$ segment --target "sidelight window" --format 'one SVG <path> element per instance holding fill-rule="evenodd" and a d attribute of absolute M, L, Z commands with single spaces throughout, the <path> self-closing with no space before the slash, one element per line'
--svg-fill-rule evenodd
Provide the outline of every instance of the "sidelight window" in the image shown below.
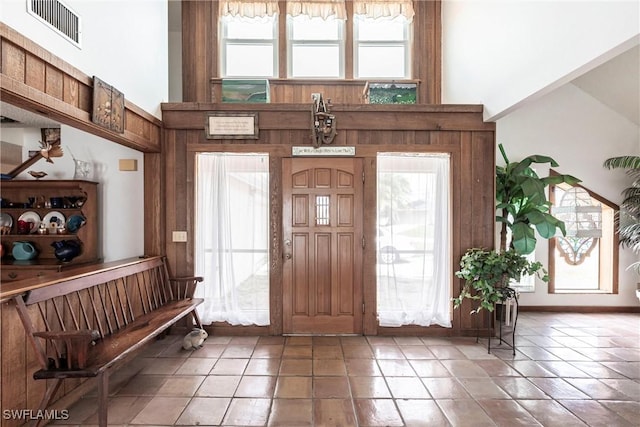
<path fill-rule="evenodd" d="M 377 159 L 377 306 L 379 325 L 384 326 L 418 325 L 425 326 L 435 324 L 451 328 L 451 279 L 452 271 L 450 249 L 450 203 L 449 154 L 418 154 L 380 153 Z"/>
<path fill-rule="evenodd" d="M 269 325 L 269 255 L 268 248 L 269 226 L 269 184 L 268 155 L 258 154 L 201 153 L 196 156 L 195 273 L 205 279 L 204 286 L 198 287 L 198 296 L 206 299 L 198 309 L 203 323 L 227 322 L 233 325 Z"/>

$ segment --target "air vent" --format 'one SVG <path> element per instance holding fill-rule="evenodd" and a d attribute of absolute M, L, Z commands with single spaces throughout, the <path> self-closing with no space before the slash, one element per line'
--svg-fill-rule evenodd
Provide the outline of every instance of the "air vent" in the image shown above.
<path fill-rule="evenodd" d="M 81 21 L 80 16 L 75 13 L 72 9 L 60 0 L 27 0 L 28 8 L 28 12 L 58 32 L 63 37 L 78 47 L 80 47 Z"/>

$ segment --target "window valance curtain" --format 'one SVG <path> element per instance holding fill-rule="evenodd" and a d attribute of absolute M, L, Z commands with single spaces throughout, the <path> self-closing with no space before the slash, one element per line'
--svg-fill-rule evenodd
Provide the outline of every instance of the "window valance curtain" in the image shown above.
<path fill-rule="evenodd" d="M 398 16 L 404 16 L 408 21 L 412 21 L 415 14 L 412 1 L 408 0 L 402 1 L 380 0 L 372 0 L 360 1 L 354 0 L 353 2 L 354 14 L 364 15 L 370 18 L 376 19 L 381 17 L 394 18 Z"/>
<path fill-rule="evenodd" d="M 221 0 L 219 3 L 219 16 L 239 16 L 249 18 L 271 16 L 275 15 L 279 13 L 278 1 L 225 1 Z"/>
<path fill-rule="evenodd" d="M 345 0 L 289 0 L 287 3 L 287 14 L 294 16 L 305 15 L 311 17 L 319 17 L 326 19 L 329 17 L 346 20 L 347 16 L 345 4 Z"/>

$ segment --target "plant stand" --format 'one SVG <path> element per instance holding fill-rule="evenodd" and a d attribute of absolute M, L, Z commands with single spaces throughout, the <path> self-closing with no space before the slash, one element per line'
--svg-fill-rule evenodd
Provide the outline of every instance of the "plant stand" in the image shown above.
<path fill-rule="evenodd" d="M 500 316 L 494 316 L 494 320 L 498 327 L 498 336 L 499 341 L 498 346 L 504 344 L 512 349 L 512 353 L 515 357 L 516 352 L 515 339 L 515 335 L 518 315 L 519 311 L 517 291 L 511 288 L 507 287 L 502 291 L 503 297 L 500 301 Z M 486 310 L 487 322 L 488 353 L 491 353 L 492 323 L 491 314 L 493 313 Z M 511 334 L 511 342 L 506 341 L 503 337 L 503 334 Z M 480 326 L 477 327 L 476 341 L 478 344 L 480 336 Z M 507 330 L 503 330 L 503 325 L 510 328 Z M 514 313 L 512 315 L 512 309 Z"/>

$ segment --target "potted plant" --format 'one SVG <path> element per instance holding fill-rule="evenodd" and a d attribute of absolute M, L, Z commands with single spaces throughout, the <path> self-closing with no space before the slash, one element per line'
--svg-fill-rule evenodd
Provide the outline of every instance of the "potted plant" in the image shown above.
<path fill-rule="evenodd" d="M 624 198 L 620 205 L 620 211 L 616 219 L 618 228 L 619 238 L 619 242 L 622 247 L 630 248 L 635 254 L 640 255 L 640 156 L 622 156 L 606 159 L 603 166 L 608 169 L 625 169 L 627 174 L 633 179 L 631 186 L 625 189 L 622 193 Z M 629 268 L 634 269 L 640 276 L 640 261 L 630 264 Z"/>
<path fill-rule="evenodd" d="M 567 183 L 572 185 L 581 181 L 570 175 L 561 174 L 540 178 L 530 166 L 534 163 L 542 164 L 547 163 L 556 168 L 558 164 L 552 157 L 537 155 L 529 156 L 518 162 L 510 162 L 507 157 L 503 146 L 499 143 L 499 149 L 505 162 L 505 166 L 496 166 L 496 221 L 502 224 L 500 236 L 500 248 L 505 251 L 511 247 L 521 254 L 525 255 L 531 253 L 535 249 L 536 241 L 535 230 L 542 237 L 548 239 L 556 235 L 557 230 L 561 231 L 564 236 L 566 233 L 564 223 L 550 214 L 550 204 L 544 189 L 551 184 Z M 507 229 L 511 229 L 511 242 L 507 243 Z"/>
<path fill-rule="evenodd" d="M 477 300 L 480 304 L 470 313 L 477 313 L 484 308 L 489 311 L 493 311 L 496 304 L 512 296 L 512 289 L 507 286 L 512 279 L 518 280 L 524 274 L 530 275 L 535 274 L 545 282 L 549 280 L 547 273 L 540 262 L 533 262 L 512 249 L 500 252 L 478 248 L 471 248 L 463 256 L 460 263 L 460 270 L 454 274 L 465 281 L 463 288 L 459 296 L 453 299 L 454 307 L 458 308 L 465 299 Z"/>
<path fill-rule="evenodd" d="M 502 224 L 499 251 L 475 248 L 469 249 L 463 256 L 460 263 L 460 270 L 455 273 L 457 277 L 466 280 L 459 297 L 453 299 L 455 308 L 459 307 L 466 298 L 480 301 L 478 307 L 471 312 L 476 313 L 483 308 L 493 312 L 495 304 L 503 301 L 515 292 L 507 286 L 511 280 L 519 280 L 523 274 L 530 275 L 535 274 L 545 282 L 549 280 L 547 273 L 540 262 L 531 262 L 524 256 L 533 252 L 537 241 L 535 233 L 547 239 L 556 235 L 557 230 L 566 235 L 564 223 L 549 213 L 551 205 L 544 190 L 548 185 L 564 183 L 573 184 L 581 181 L 570 175 L 557 175 L 540 178 L 530 166 L 535 163 L 539 164 L 548 163 L 555 168 L 559 164 L 551 157 L 539 155 L 529 156 L 518 162 L 509 162 L 503 146 L 499 144 L 499 149 L 506 166 L 496 166 L 496 221 Z M 507 240 L 507 230 L 511 230 L 511 242 Z"/>

